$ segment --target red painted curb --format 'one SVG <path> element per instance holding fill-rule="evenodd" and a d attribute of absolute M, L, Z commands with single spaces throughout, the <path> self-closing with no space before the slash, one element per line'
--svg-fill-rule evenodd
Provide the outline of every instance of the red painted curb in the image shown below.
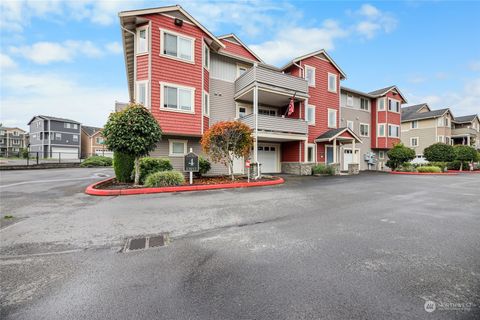
<path fill-rule="evenodd" d="M 86 188 L 85 193 L 90 195 L 105 196 L 131 195 L 142 194 L 149 194 L 160 193 L 177 192 L 194 191 L 209 190 L 222 189 L 241 188 L 254 187 L 276 185 L 284 183 L 284 178 L 279 178 L 274 180 L 255 182 L 242 182 L 223 184 L 201 185 L 192 185 L 173 187 L 147 188 L 126 189 L 116 190 L 95 189 L 96 186 L 114 179 L 115 178 L 108 178 L 110 179 L 103 180 L 90 185 Z"/>
<path fill-rule="evenodd" d="M 462 171 L 458 170 L 448 170 L 449 173 L 461 173 L 476 174 L 480 174 L 480 170 L 473 170 L 475 171 L 465 170 Z"/>
<path fill-rule="evenodd" d="M 391 174 L 404 175 L 458 175 L 458 173 L 453 173 L 449 172 L 445 173 L 430 173 L 412 172 L 399 172 L 393 171 L 389 173 Z"/>

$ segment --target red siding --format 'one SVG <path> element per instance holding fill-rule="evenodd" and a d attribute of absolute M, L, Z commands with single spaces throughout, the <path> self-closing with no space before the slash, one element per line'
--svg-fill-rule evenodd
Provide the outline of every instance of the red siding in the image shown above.
<path fill-rule="evenodd" d="M 137 80 L 148 80 L 148 67 L 149 55 L 147 54 L 143 54 L 145 55 L 140 55 L 136 57 L 137 64 L 136 68 L 137 76 Z"/>
<path fill-rule="evenodd" d="M 239 56 L 256 61 L 260 61 L 241 45 L 236 44 L 226 40 L 222 39 L 221 42 L 226 46 L 224 50 L 223 48 L 222 50 L 235 55 Z"/>
<path fill-rule="evenodd" d="M 203 128 L 204 132 L 208 130 L 209 128 L 209 117 L 205 116 L 203 118 L 204 123 L 203 124 Z"/>
<path fill-rule="evenodd" d="M 282 143 L 281 150 L 282 150 L 281 155 L 281 161 L 284 162 L 298 162 L 299 160 L 299 150 L 300 144 L 303 144 L 303 142 L 295 141 L 289 141 L 291 142 L 286 142 Z M 303 154 L 302 157 L 303 159 Z"/>
<path fill-rule="evenodd" d="M 152 21 L 152 46 L 151 50 L 152 58 L 151 112 L 157 120 L 165 134 L 201 135 L 202 99 L 202 85 L 201 76 L 203 68 L 202 63 L 202 40 L 204 33 L 197 27 L 193 25 L 185 23 L 181 27 L 174 25 L 173 18 L 154 14 L 143 16 Z M 166 111 L 160 109 L 160 82 L 167 82 L 195 88 L 194 107 L 195 114 Z M 195 38 L 194 59 L 195 64 L 176 60 L 160 55 L 160 28 L 169 30 Z"/>
<path fill-rule="evenodd" d="M 317 143 L 317 163 L 325 163 L 326 161 L 326 149 L 325 147 L 326 143 Z"/>
<path fill-rule="evenodd" d="M 400 113 L 392 112 L 388 111 L 388 102 L 386 102 L 386 107 L 384 111 L 377 111 L 376 106 L 376 99 L 372 106 L 372 148 L 377 148 L 388 149 L 393 147 L 393 145 L 400 142 L 400 138 L 392 138 L 388 137 L 388 124 L 396 125 L 399 126 L 399 133 L 401 136 L 401 117 Z M 377 137 L 376 135 L 379 123 L 385 123 L 385 132 L 387 137 Z M 384 96 L 393 99 L 398 100 L 402 103 L 404 102 L 400 95 L 394 93 L 391 91 Z"/>
<path fill-rule="evenodd" d="M 204 92 L 205 90 L 208 94 L 209 92 L 209 71 L 205 69 L 204 70 Z"/>

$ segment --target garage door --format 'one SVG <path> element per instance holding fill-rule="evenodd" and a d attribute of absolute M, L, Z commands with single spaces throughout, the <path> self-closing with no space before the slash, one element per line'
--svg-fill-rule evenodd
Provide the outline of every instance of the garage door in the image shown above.
<path fill-rule="evenodd" d="M 343 166 L 343 170 L 347 171 L 348 169 L 348 164 L 353 163 L 353 154 L 351 149 L 345 149 L 344 151 Z M 358 158 L 359 150 L 356 150 L 355 152 L 357 156 L 357 160 Z"/>
<path fill-rule="evenodd" d="M 111 151 L 109 151 L 98 149 L 96 151 L 95 149 L 95 154 L 99 156 L 112 157 L 113 159 L 113 152 Z"/>
<path fill-rule="evenodd" d="M 258 149 L 258 160 L 261 165 L 261 173 L 276 173 L 281 172 L 278 165 L 279 155 L 279 145 L 263 144 L 259 144 Z"/>
<path fill-rule="evenodd" d="M 52 147 L 52 153 L 51 157 L 53 158 L 70 159 L 78 159 L 79 154 L 78 153 L 78 148 L 62 147 Z"/>

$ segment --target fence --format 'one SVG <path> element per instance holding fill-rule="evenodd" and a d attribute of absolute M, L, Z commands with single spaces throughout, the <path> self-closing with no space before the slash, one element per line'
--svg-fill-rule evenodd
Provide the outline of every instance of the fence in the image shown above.
<path fill-rule="evenodd" d="M 91 156 L 98 155 L 111 156 L 108 151 L 103 152 L 97 152 L 94 154 L 86 154 L 82 156 L 78 153 L 64 152 L 44 152 L 40 151 L 36 152 L 31 152 L 22 151 L 18 152 L 10 152 L 6 158 L 4 154 L 0 154 L 0 166 L 32 166 L 44 164 L 80 164 L 82 161 Z"/>

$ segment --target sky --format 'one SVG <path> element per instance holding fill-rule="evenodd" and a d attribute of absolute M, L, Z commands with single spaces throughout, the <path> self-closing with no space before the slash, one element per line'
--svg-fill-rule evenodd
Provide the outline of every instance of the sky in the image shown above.
<path fill-rule="evenodd" d="M 106 1 L 81 0 L 75 1 L 2 1 L 0 3 L 1 14 L 0 25 L 0 122 L 6 126 L 16 126 L 27 129 L 27 123 L 34 115 L 41 114 L 73 119 L 90 126 L 103 126 L 116 101 L 128 101 L 126 75 L 118 15 L 118 11 L 179 4 L 216 35 L 235 33 L 266 62 L 280 67 L 292 58 L 324 48 L 348 76 L 342 85 L 365 92 L 396 84 L 407 98 L 409 105 L 426 102 L 434 109 L 450 107 L 454 116 L 480 113 L 480 18 L 480 2 L 440 1 L 260 1 Z"/>

